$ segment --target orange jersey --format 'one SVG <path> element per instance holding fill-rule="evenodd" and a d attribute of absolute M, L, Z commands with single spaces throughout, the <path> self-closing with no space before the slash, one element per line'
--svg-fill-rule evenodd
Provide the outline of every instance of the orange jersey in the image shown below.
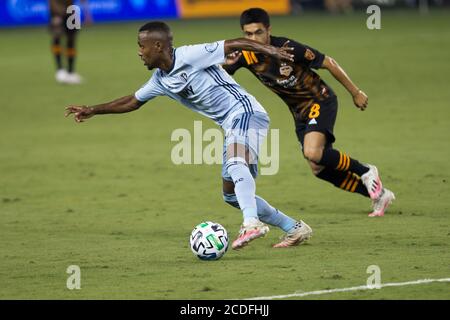
<path fill-rule="evenodd" d="M 288 106 L 295 119 L 298 120 L 305 117 L 309 107 L 315 102 L 320 102 L 335 96 L 333 90 L 311 69 L 317 69 L 321 67 L 325 56 L 315 49 L 286 38 L 271 36 L 270 45 L 277 47 L 282 47 L 285 42 L 289 40 L 288 46 L 294 48 L 294 62 L 283 62 L 268 56 L 247 51 L 243 51 L 240 59 L 233 65 L 227 66 L 223 66 L 228 73 L 233 74 L 237 70 L 242 67 L 249 69 L 262 83 L 278 95 Z"/>

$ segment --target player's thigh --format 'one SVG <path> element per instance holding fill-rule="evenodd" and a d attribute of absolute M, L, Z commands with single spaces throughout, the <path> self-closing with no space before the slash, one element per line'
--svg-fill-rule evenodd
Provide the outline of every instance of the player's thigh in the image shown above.
<path fill-rule="evenodd" d="M 229 166 L 228 160 L 234 158 L 238 157 L 245 160 L 246 164 L 248 167 L 252 176 L 256 179 L 258 172 L 258 165 L 251 160 L 251 153 L 248 147 L 238 143 L 234 146 L 231 146 L 235 143 L 228 145 L 224 145 L 223 155 L 222 170 L 221 176 L 224 181 L 224 190 L 230 191 L 227 193 L 234 193 L 234 186 L 232 178 L 228 170 L 228 164 Z M 235 160 L 230 160 L 233 162 L 237 161 Z M 229 150 L 229 152 L 226 151 Z"/>
<path fill-rule="evenodd" d="M 226 160 L 228 160 L 232 158 L 236 158 L 236 157 L 245 159 L 246 162 L 249 163 L 249 159 L 250 153 L 248 148 L 246 145 L 239 143 L 232 143 L 226 146 Z"/>
<path fill-rule="evenodd" d="M 58 38 L 64 35 L 65 25 L 64 26 L 65 21 L 63 16 L 55 14 L 51 14 L 50 20 L 49 23 L 49 31 L 54 38 Z"/>
<path fill-rule="evenodd" d="M 70 28 L 66 25 L 65 29 L 65 33 L 67 38 L 67 46 L 70 47 L 75 47 L 76 37 L 78 33 L 78 29 L 74 28 Z"/>
<path fill-rule="evenodd" d="M 319 165 L 312 161 L 308 160 L 307 161 L 310 167 L 313 174 L 316 175 L 320 173 L 324 168 L 324 166 Z"/>
<path fill-rule="evenodd" d="M 306 134 L 305 125 L 301 123 L 297 123 L 296 126 L 296 133 L 298 140 L 300 144 L 302 153 L 304 154 L 304 143 Z M 322 171 L 324 167 L 319 165 L 312 161 L 311 161 L 305 157 L 305 159 L 310 167 L 314 175 L 315 174 L 316 175 Z M 308 139 L 310 139 L 316 135 L 310 135 Z M 317 146 L 317 142 L 316 140 L 316 144 Z M 307 133 L 311 133 L 311 130 L 310 132 Z"/>
<path fill-rule="evenodd" d="M 317 131 L 310 131 L 305 134 L 304 139 L 304 146 L 303 144 L 304 149 L 309 149 L 307 148 L 316 149 L 323 149 L 327 143 L 327 140 L 326 136 L 323 132 Z"/>
<path fill-rule="evenodd" d="M 327 139 L 325 134 L 321 132 L 317 131 L 310 131 L 305 134 L 304 140 L 303 151 L 306 158 L 312 161 L 316 162 L 320 161 L 324 149 L 327 143 Z"/>

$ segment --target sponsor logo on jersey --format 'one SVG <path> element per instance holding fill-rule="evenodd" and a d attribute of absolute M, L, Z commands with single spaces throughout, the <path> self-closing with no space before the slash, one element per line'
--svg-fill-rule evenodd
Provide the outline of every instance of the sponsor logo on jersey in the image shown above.
<path fill-rule="evenodd" d="M 293 69 L 291 66 L 283 64 L 280 68 L 279 71 L 281 75 L 288 77 L 292 73 Z"/>
<path fill-rule="evenodd" d="M 287 89 L 295 87 L 297 84 L 298 80 L 295 75 L 292 75 L 288 78 L 283 80 L 279 79 L 276 80 L 277 84 Z"/>

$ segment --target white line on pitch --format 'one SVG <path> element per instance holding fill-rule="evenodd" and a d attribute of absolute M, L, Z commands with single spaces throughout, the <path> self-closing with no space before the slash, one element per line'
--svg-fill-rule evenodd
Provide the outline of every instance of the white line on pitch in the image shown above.
<path fill-rule="evenodd" d="M 312 295 L 318 295 L 334 293 L 340 292 L 344 292 L 364 290 L 372 290 L 376 288 L 370 286 L 364 285 L 362 286 L 358 286 L 354 287 L 333 289 L 326 290 L 322 290 L 307 292 L 302 292 L 283 295 L 270 296 L 262 297 L 258 297 L 243 299 L 246 300 L 267 300 L 288 298 L 295 297 L 302 297 Z M 403 286 L 423 284 L 435 282 L 450 282 L 450 278 L 444 278 L 440 279 L 425 279 L 413 281 L 405 282 L 393 283 L 389 283 L 381 284 L 378 288 L 388 287 Z"/>

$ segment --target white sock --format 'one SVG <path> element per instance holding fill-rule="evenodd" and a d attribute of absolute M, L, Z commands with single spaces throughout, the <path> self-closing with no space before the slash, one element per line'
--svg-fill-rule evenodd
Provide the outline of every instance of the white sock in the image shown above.
<path fill-rule="evenodd" d="M 233 180 L 235 187 L 235 193 L 240 207 L 243 212 L 244 219 L 244 223 L 251 223 L 251 218 L 258 220 L 256 201 L 255 197 L 256 187 L 254 179 L 250 172 L 249 167 L 245 164 L 245 160 L 241 158 L 232 158 L 227 161 L 227 170 Z"/>

